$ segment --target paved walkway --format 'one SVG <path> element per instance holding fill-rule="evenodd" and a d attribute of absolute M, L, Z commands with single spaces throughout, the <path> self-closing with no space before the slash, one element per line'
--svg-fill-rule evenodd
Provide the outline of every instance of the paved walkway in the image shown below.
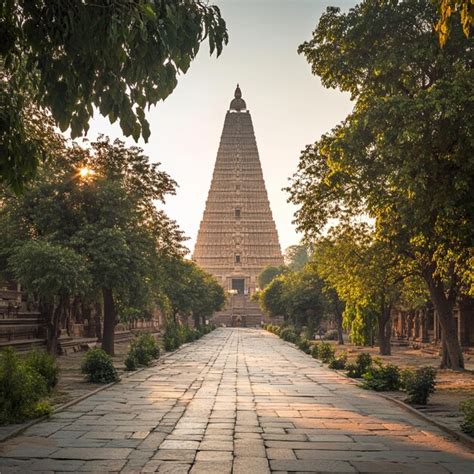
<path fill-rule="evenodd" d="M 357 388 L 341 376 L 321 366 L 318 362 L 264 331 L 240 329 L 221 329 L 180 350 L 155 367 L 142 371 L 29 429 L 21 436 L 4 443 L 0 448 L 0 472 L 56 471 L 212 473 L 331 472 L 470 473 L 474 473 L 474 455 L 466 448 L 448 438 L 435 428 L 375 394 Z"/>

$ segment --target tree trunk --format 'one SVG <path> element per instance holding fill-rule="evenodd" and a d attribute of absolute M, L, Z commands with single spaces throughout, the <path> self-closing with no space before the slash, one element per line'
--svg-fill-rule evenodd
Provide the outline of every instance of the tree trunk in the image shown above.
<path fill-rule="evenodd" d="M 114 355 L 114 343 L 115 335 L 116 315 L 116 311 L 113 296 L 112 290 L 108 288 L 103 288 L 102 291 L 103 295 L 104 311 L 104 322 L 102 342 L 102 349 L 107 353 L 112 356 Z"/>
<path fill-rule="evenodd" d="M 102 306 L 100 302 L 97 302 L 95 305 L 94 319 L 95 323 L 95 335 L 97 338 L 98 342 L 102 342 Z"/>
<path fill-rule="evenodd" d="M 335 319 L 336 327 L 338 335 L 338 344 L 340 345 L 344 345 L 343 330 L 343 317 L 342 313 L 339 313 L 335 315 Z"/>
<path fill-rule="evenodd" d="M 200 318 L 199 314 L 194 314 L 193 312 L 193 316 L 194 326 L 197 330 L 200 326 Z"/>
<path fill-rule="evenodd" d="M 464 370 L 464 360 L 462 350 L 458 339 L 456 323 L 453 313 L 453 309 L 455 298 L 452 294 L 449 298 L 446 296 L 443 283 L 438 276 L 433 276 L 432 272 L 428 270 L 423 274 L 427 283 L 433 305 L 437 312 L 442 332 L 442 358 L 440 368 L 449 368 L 455 370 Z"/>
<path fill-rule="evenodd" d="M 381 305 L 381 311 L 379 316 L 378 325 L 378 331 L 379 353 L 382 355 L 391 355 L 391 306 L 387 307 L 383 301 Z"/>
<path fill-rule="evenodd" d="M 61 331 L 61 321 L 62 321 L 64 312 L 66 311 L 67 299 L 65 296 L 60 296 L 57 305 L 51 304 L 46 305 L 50 313 L 47 319 L 47 352 L 51 355 L 55 357 L 59 354 L 59 339 Z"/>

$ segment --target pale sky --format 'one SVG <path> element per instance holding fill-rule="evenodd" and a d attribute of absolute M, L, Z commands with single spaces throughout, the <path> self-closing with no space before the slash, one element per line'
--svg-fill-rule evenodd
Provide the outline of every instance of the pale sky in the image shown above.
<path fill-rule="evenodd" d="M 165 210 L 171 218 L 175 219 L 189 238 L 187 246 L 193 250 L 210 183 L 225 115 L 237 84 L 241 85 L 242 95 L 252 116 L 264 176 L 273 214 L 278 231 L 282 250 L 300 240 L 292 224 L 294 207 L 287 203 L 287 195 L 282 189 L 296 170 L 300 151 L 345 118 L 352 108 L 347 94 L 323 88 L 318 78 L 312 75 L 310 68 L 304 57 L 297 54 L 297 46 L 310 38 L 320 16 L 327 6 L 339 6 L 345 10 L 357 4 L 351 0 L 215 0 L 210 2 L 219 5 L 229 31 L 229 43 L 219 58 L 209 56 L 208 44 L 203 44 L 197 57 L 186 74 L 181 77 L 177 87 L 171 96 L 150 110 L 147 115 L 151 128 L 151 136 L 147 144 L 139 143 L 153 162 L 161 162 L 161 168 L 172 176 L 178 183 L 177 195 L 168 198 Z M 124 139 L 117 124 L 112 126 L 105 118 L 99 116 L 91 122 L 88 138 L 94 140 L 99 133 Z"/>

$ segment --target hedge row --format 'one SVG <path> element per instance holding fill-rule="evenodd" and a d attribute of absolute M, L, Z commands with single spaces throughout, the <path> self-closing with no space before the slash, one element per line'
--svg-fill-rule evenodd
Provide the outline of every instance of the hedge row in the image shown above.
<path fill-rule="evenodd" d="M 295 344 L 299 349 L 324 363 L 327 363 L 330 369 L 346 371 L 346 375 L 352 378 L 362 378 L 361 387 L 377 391 L 389 391 L 404 390 L 407 394 L 406 402 L 418 405 L 426 405 L 430 395 L 434 392 L 436 383 L 436 370 L 431 367 L 422 367 L 415 370 L 408 369 L 402 370 L 397 366 L 392 364 L 384 364 L 378 359 L 373 360 L 369 353 L 360 353 L 354 363 L 348 363 L 348 355 L 344 352 L 337 356 L 334 346 L 328 342 L 312 342 L 298 334 L 292 326 L 283 327 L 271 324 L 265 324 L 263 328 L 277 335 L 284 340 Z M 465 409 L 469 411 L 469 406 Z"/>

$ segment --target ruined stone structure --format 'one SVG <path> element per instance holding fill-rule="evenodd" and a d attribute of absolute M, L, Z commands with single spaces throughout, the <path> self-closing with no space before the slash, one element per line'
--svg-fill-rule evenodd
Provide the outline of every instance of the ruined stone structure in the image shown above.
<path fill-rule="evenodd" d="M 260 323 L 262 316 L 256 304 L 249 300 L 257 287 L 257 278 L 262 269 L 269 265 L 282 265 L 283 261 L 276 228 L 271 211 L 261 167 L 251 116 L 242 97 L 240 89 L 238 85 L 226 115 L 212 180 L 194 251 L 193 258 L 201 267 L 216 277 L 230 294 L 229 303 L 225 311 L 215 315 L 214 320 L 218 323 L 230 325 L 253 326 Z"/>

